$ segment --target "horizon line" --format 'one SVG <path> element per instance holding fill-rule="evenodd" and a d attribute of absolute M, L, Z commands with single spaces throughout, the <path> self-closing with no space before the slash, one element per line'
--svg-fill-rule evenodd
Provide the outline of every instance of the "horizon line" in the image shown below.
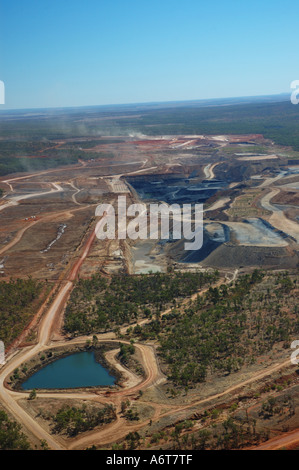
<path fill-rule="evenodd" d="M 221 97 L 207 98 L 180 100 L 155 101 L 141 102 L 119 103 L 86 105 L 60 106 L 39 107 L 27 108 L 29 107 L 19 108 L 10 108 L 0 109 L 0 113 L 8 111 L 35 111 L 58 110 L 68 109 L 91 108 L 95 108 L 135 106 L 165 105 L 169 104 L 182 103 L 190 103 L 209 102 L 219 100 L 234 100 L 238 99 L 269 98 L 288 96 L 290 92 L 282 92 L 278 93 L 269 95 L 266 94 L 258 95 L 232 96 L 228 97 Z"/>

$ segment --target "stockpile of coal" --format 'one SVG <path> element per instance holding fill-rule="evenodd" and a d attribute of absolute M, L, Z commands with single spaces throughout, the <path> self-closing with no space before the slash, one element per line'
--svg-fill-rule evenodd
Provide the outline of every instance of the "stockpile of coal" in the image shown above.
<path fill-rule="evenodd" d="M 206 266 L 218 268 L 222 267 L 225 268 L 247 267 L 251 266 L 262 267 L 266 269 L 291 269 L 297 267 L 299 259 L 297 253 L 292 253 L 283 247 L 279 248 L 267 247 L 237 246 L 230 244 L 222 244 L 213 251 L 202 263 L 203 266 Z"/>
<path fill-rule="evenodd" d="M 128 183 L 135 189 L 141 199 L 146 200 L 159 201 L 163 201 L 169 204 L 199 203 L 203 203 L 217 192 L 227 186 L 226 182 L 218 180 L 205 180 L 203 181 L 198 178 L 194 178 L 175 175 L 150 175 L 148 176 L 136 176 L 127 178 Z"/>
<path fill-rule="evenodd" d="M 196 263 L 201 262 L 207 258 L 212 252 L 223 244 L 230 240 L 230 232 L 229 228 L 225 225 L 221 224 L 215 224 L 211 223 L 213 224 L 208 224 L 204 227 L 203 242 L 201 249 L 197 250 L 184 251 L 180 260 L 180 262 L 189 263 Z M 211 226 L 215 226 L 216 230 L 211 230 Z"/>

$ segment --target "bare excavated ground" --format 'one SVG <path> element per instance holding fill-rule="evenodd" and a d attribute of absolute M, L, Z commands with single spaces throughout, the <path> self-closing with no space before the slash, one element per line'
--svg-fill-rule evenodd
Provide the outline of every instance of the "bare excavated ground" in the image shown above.
<path fill-rule="evenodd" d="M 58 279 L 61 274 L 68 264 L 71 257 L 76 251 L 84 234 L 89 227 L 90 219 L 92 212 L 89 208 L 72 215 L 66 214 L 59 217 L 55 217 L 55 221 L 44 223 L 27 230 L 17 247 L 6 252 L 5 273 L 6 277 L 15 276 L 21 277 L 29 275 L 41 279 Z M 64 223 L 66 226 L 65 230 L 58 242 L 46 251 L 49 244 L 55 240 L 59 229 Z"/>
<path fill-rule="evenodd" d="M 238 267 L 294 268 L 298 262 L 298 251 L 293 239 L 288 238 L 288 219 L 291 223 L 290 230 L 293 235 L 297 222 L 297 190 L 285 188 L 284 184 L 297 184 L 298 176 L 286 173 L 286 158 L 279 157 L 279 148 L 259 136 L 178 136 L 103 138 L 103 142 L 93 149 L 100 158 L 80 161 L 76 165 L 41 171 L 30 175 L 20 174 L 1 178 L 0 186 L 6 193 L 0 204 L 0 214 L 2 221 L 0 232 L 0 275 L 5 279 L 16 276 L 23 277 L 29 275 L 42 279 L 57 280 L 67 271 L 70 261 L 75 258 L 85 236 L 94 226 L 94 217 L 97 204 L 115 200 L 119 194 L 125 194 L 129 202 L 143 202 L 126 182 L 126 176 L 143 177 L 150 175 L 178 176 L 183 177 L 193 175 L 208 181 L 217 178 L 230 183 L 226 190 L 220 192 L 224 197 L 212 196 L 205 218 L 216 222 L 224 221 L 230 229 L 230 240 L 206 255 L 202 262 L 203 267 L 215 267 L 231 269 Z M 105 275 L 116 273 L 132 274 L 137 268 L 143 270 L 142 260 L 134 259 L 134 254 L 142 251 L 141 244 L 115 240 L 104 242 L 96 239 L 81 269 L 81 276 L 88 277 L 99 270 Z M 147 254 L 148 258 L 144 266 L 153 266 L 163 270 L 179 259 L 182 253 L 179 245 L 178 250 L 154 249 Z M 270 192 L 272 185 L 279 188 L 270 203 L 285 205 L 283 223 L 279 223 L 279 214 L 272 213 L 270 204 L 268 211 L 259 202 Z M 242 221 L 249 218 L 278 221 L 276 227 L 267 229 L 272 241 L 268 244 L 266 231 Z M 88 153 L 88 143 L 92 140 L 87 138 L 82 152 Z M 263 159 L 272 156 L 275 151 L 275 163 Z M 282 226 L 286 230 L 284 235 L 278 234 Z M 261 155 L 261 161 L 250 160 Z M 76 139 L 68 139 L 67 143 L 76 142 Z M 243 166 L 237 158 L 244 158 Z M 64 141 L 56 144 L 65 145 Z M 189 268 L 186 262 L 184 269 Z"/>
<path fill-rule="evenodd" d="M 94 217 L 96 205 L 109 199 L 110 185 L 103 179 L 83 176 L 81 171 L 81 177 L 57 183 L 49 181 L 38 182 L 40 178 L 50 180 L 54 179 L 52 174 L 36 176 L 25 182 L 23 179 L 11 182 L 14 191 L 6 195 L 3 205 L 18 198 L 16 204 L 4 208 L 1 212 L 2 224 L 0 234 L 1 247 L 0 253 L 5 259 L 2 277 L 7 278 L 12 276 L 25 277 L 29 275 L 41 279 L 58 279 L 79 247 L 85 235 L 90 229 Z M 67 179 L 73 171 L 68 169 L 66 173 L 62 172 L 60 176 Z"/>
<path fill-rule="evenodd" d="M 117 181 L 125 181 L 125 175 L 147 175 L 151 174 L 176 175 L 198 175 L 209 179 L 218 178 L 230 181 L 243 180 L 244 172 L 253 173 L 262 172 L 261 177 L 272 180 L 268 161 L 263 159 L 272 156 L 274 147 L 260 135 L 242 136 L 200 136 L 164 136 L 157 138 L 140 137 L 105 138 L 93 150 L 100 158 L 79 161 L 77 165 L 47 170 L 31 175 L 20 174 L 1 179 L 0 185 L 7 193 L 0 206 L 3 223 L 0 230 L 0 254 L 3 258 L 1 272 L 2 277 L 32 275 L 37 278 L 58 279 L 67 267 L 70 260 L 75 254 L 85 234 L 92 226 L 95 208 L 100 202 L 108 202 L 122 192 L 130 197 L 130 187 Z M 224 267 L 256 265 L 293 267 L 295 262 L 289 250 L 276 248 L 274 252 L 265 247 L 264 255 L 250 242 L 247 250 L 232 238 L 232 246 L 223 246 L 205 258 L 205 265 Z M 213 203 L 207 215 L 216 220 L 241 221 L 245 217 L 267 217 L 271 214 L 256 204 L 265 189 L 249 188 L 247 179 L 245 190 L 231 190 L 230 197 Z M 129 246 L 115 242 L 96 242 L 82 268 L 82 276 L 89 276 L 92 272 L 102 270 L 108 274 L 117 272 L 132 273 L 134 268 Z M 275 172 L 278 165 L 285 165 L 285 158 L 277 157 L 275 161 Z M 82 151 L 88 155 L 88 144 L 90 139 L 86 138 Z M 261 162 L 251 161 L 251 157 L 257 157 L 261 151 Z M 72 139 L 56 143 L 60 146 L 71 143 Z M 65 227 L 61 236 L 56 240 L 61 227 Z M 244 158 L 244 169 L 237 158 Z M 244 142 L 250 142 L 250 147 L 244 146 Z M 167 265 L 162 259 L 158 264 Z M 288 177 L 279 183 L 290 181 Z M 136 201 L 136 193 L 130 201 Z"/>
<path fill-rule="evenodd" d="M 207 180 L 216 178 L 225 180 L 231 189 L 228 196 L 213 199 L 210 214 L 212 222 L 227 221 L 227 226 L 241 224 L 242 231 L 246 225 L 242 220 L 249 217 L 269 221 L 273 212 L 259 205 L 260 200 L 276 187 L 279 191 L 268 204 L 288 205 L 283 213 L 291 222 L 294 229 L 298 214 L 296 208 L 298 204 L 296 188 L 285 188 L 283 184 L 297 185 L 296 177 L 279 178 L 280 166 L 285 169 L 285 159 L 271 157 L 271 149 L 261 136 L 165 136 L 161 138 L 127 138 L 122 142 L 103 145 L 92 150 L 100 155 L 102 151 L 112 152 L 113 156 L 108 162 L 105 158 L 81 162 L 74 166 L 45 171 L 32 176 L 18 175 L 2 178 L 0 185 L 6 193 L 0 204 L 0 216 L 2 220 L 0 231 L 0 272 L 3 279 L 31 276 L 38 279 L 65 280 L 71 268 L 78 259 L 86 241 L 95 227 L 95 208 L 100 203 L 111 203 L 121 194 L 126 194 L 130 202 L 140 202 L 138 196 L 126 182 L 126 175 L 179 175 L 184 177 L 192 175 Z M 132 370 L 127 385 L 134 389 L 129 398 L 133 408 L 137 410 L 140 418 L 138 422 L 129 422 L 120 415 L 112 426 L 107 425 L 108 441 L 123 440 L 123 430 L 140 430 L 145 437 L 144 448 L 151 442 L 146 436 L 166 428 L 172 429 L 178 421 L 193 419 L 196 429 L 201 429 L 203 424 L 198 416 L 208 408 L 227 407 L 234 401 L 238 402 L 238 412 L 244 413 L 243 402 L 250 406 L 250 413 L 260 422 L 258 415 L 261 400 L 268 396 L 263 387 L 284 375 L 275 367 L 289 358 L 289 352 L 280 343 L 277 348 L 247 368 L 229 376 L 208 377 L 208 381 L 180 394 L 170 394 L 171 385 L 159 371 L 157 382 L 141 387 Z M 290 237 L 285 225 L 286 234 L 279 234 L 279 242 L 268 244 L 248 236 L 245 242 L 232 231 L 231 239 L 209 253 L 196 267 L 209 268 L 223 268 L 226 273 L 233 273 L 236 267 L 246 272 L 256 267 L 275 269 L 295 269 L 298 265 L 298 245 Z M 139 254 L 143 252 L 140 244 L 125 240 L 94 240 L 80 270 L 80 277 L 88 278 L 97 271 L 108 277 L 114 273 L 124 275 L 133 274 L 136 267 L 133 244 Z M 50 422 L 46 415 L 48 409 L 58 410 L 62 404 L 75 405 L 90 404 L 88 398 L 66 398 L 38 397 L 36 401 L 20 400 L 20 405 L 50 433 Z M 165 270 L 176 264 L 181 254 L 181 245 L 174 254 L 168 248 L 158 253 L 155 247 L 147 253 L 150 265 L 156 263 Z M 277 416 L 258 425 L 281 431 L 285 422 L 291 430 L 297 426 L 297 390 L 294 376 L 288 386 L 295 402 L 296 417 L 280 422 Z M 242 157 L 242 166 L 237 154 L 244 139 L 265 147 L 270 155 L 261 157 Z M 100 407 L 110 399 L 100 393 L 98 398 L 90 400 Z M 87 433 L 82 442 L 77 438 L 82 448 L 93 441 Z M 104 428 L 99 430 L 98 445 L 106 439 Z M 68 439 L 59 435 L 58 440 L 64 445 L 69 444 Z M 119 408 L 122 395 L 111 400 Z M 148 368 L 161 367 L 167 373 L 166 369 L 159 361 Z M 184 269 L 194 269 L 194 264 L 185 263 Z M 119 365 L 112 351 L 109 360 Z M 269 157 L 275 166 L 275 171 L 269 167 Z M 278 234 L 279 229 L 275 227 L 268 229 Z M 56 325 L 63 324 L 61 316 Z M 146 359 L 140 354 L 140 363 Z M 251 175 L 258 176 L 257 180 L 251 179 Z M 242 393 L 246 398 L 238 400 Z M 167 442 L 160 442 L 167 448 Z"/>
<path fill-rule="evenodd" d="M 287 205 L 293 205 L 299 207 L 299 191 L 292 191 L 294 192 L 288 191 L 282 191 L 273 197 L 272 201 L 274 204 Z"/>

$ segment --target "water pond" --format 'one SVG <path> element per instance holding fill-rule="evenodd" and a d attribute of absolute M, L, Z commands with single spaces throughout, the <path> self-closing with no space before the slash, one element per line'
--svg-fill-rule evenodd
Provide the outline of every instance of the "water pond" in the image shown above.
<path fill-rule="evenodd" d="M 22 384 L 22 390 L 41 389 L 65 389 L 81 387 L 104 386 L 114 385 L 116 380 L 102 365 L 97 362 L 93 351 L 86 351 L 72 354 L 68 356 L 57 360 L 47 365 L 38 371 Z"/>

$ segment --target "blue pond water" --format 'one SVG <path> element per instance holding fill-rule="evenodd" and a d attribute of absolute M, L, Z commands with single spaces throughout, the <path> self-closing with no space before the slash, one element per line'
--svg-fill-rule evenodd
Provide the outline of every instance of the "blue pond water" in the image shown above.
<path fill-rule="evenodd" d="M 96 361 L 94 351 L 76 353 L 58 360 L 46 366 L 34 374 L 25 382 L 22 385 L 23 390 L 40 389 L 58 389 L 82 387 L 97 386 L 104 386 L 113 385 L 116 379 L 100 364 Z"/>

